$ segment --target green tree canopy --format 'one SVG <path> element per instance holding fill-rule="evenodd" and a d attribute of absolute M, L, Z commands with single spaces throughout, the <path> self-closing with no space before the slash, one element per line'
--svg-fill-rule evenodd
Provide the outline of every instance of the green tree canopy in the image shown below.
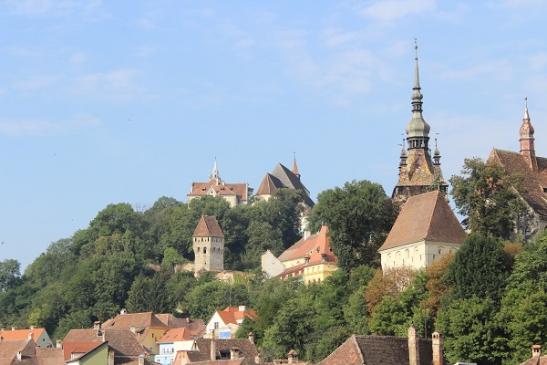
<path fill-rule="evenodd" d="M 376 263 L 378 258 L 377 250 L 385 239 L 393 223 L 395 216 L 393 205 L 381 185 L 364 180 L 346 183 L 342 188 L 329 189 L 319 194 L 318 202 L 313 209 L 309 220 L 315 231 L 323 224 L 329 226 L 330 232 L 331 244 L 334 252 L 337 256 L 341 267 L 347 270 L 360 265 Z"/>

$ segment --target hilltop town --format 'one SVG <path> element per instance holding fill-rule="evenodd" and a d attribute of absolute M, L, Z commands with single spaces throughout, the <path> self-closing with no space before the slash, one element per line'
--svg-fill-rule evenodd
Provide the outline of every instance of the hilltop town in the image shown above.
<path fill-rule="evenodd" d="M 164 196 L 145 212 L 137 212 L 128 204 L 111 204 L 97 214 L 88 227 L 54 243 L 21 274 L 18 262 L 9 259 L 0 263 L 0 365 L 160 364 L 165 365 L 207 364 L 434 365 L 463 363 L 488 364 L 547 364 L 547 356 L 540 354 L 547 337 L 547 157 L 536 156 L 534 125 L 526 100 L 522 120 L 514 120 L 515 151 L 495 149 L 481 159 L 462 155 L 462 173 L 447 179 L 442 172 L 440 141 L 430 139 L 435 123 L 425 122 L 418 56 L 416 52 L 409 121 L 399 161 L 392 161 L 400 173 L 392 178 L 396 186 L 388 195 L 382 186 L 369 180 L 355 181 L 321 192 L 315 200 L 305 186 L 306 176 L 294 157 L 290 168 L 279 162 L 258 184 L 224 181 L 216 160 L 209 177 L 192 183 L 185 203 Z M 545 121 L 540 121 L 537 136 L 546 137 Z"/>

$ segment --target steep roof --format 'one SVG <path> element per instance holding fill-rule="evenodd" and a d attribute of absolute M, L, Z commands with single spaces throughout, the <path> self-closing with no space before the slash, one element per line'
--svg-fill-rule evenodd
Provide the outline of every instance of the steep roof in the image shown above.
<path fill-rule="evenodd" d="M 238 324 L 238 321 L 241 321 L 247 318 L 254 320 L 257 318 L 256 310 L 247 308 L 243 311 L 239 310 L 239 307 L 231 306 L 233 307 L 228 307 L 223 310 L 217 312 L 225 324 Z"/>
<path fill-rule="evenodd" d="M 547 158 L 539 157 L 536 158 L 538 167 L 538 171 L 533 171 L 520 153 L 510 151 L 506 151 L 498 149 L 493 149 L 488 159 L 490 163 L 496 163 L 505 169 L 508 173 L 522 178 L 521 195 L 535 212 L 545 219 L 547 219 L 547 194 L 544 189 L 547 189 Z"/>
<path fill-rule="evenodd" d="M 310 236 L 307 238 L 302 238 L 282 253 L 278 259 L 283 262 L 304 258 L 309 258 L 310 262 L 320 261 L 323 259 L 330 262 L 335 262 L 336 258 L 331 249 L 327 226 L 322 226 L 319 232 Z"/>
<path fill-rule="evenodd" d="M 160 320 L 156 316 L 153 312 L 140 312 L 138 313 L 131 313 L 119 314 L 114 318 L 108 320 L 103 323 L 102 327 L 106 329 L 107 328 L 114 328 L 129 329 L 133 327 L 137 329 L 142 329 L 151 327 L 156 328 L 166 328 L 167 326 Z"/>
<path fill-rule="evenodd" d="M 36 361 L 37 365 L 64 365 L 64 359 L 63 350 L 60 348 L 45 348 L 35 347 L 35 353 Z"/>
<path fill-rule="evenodd" d="M 317 365 L 409 365 L 408 344 L 408 338 L 389 336 L 357 336 L 353 335 L 327 357 Z M 430 365 L 432 362 L 432 347 L 431 340 L 427 339 L 418 339 L 418 343 L 420 359 L 419 365 Z"/>
<path fill-rule="evenodd" d="M 203 320 L 197 320 L 191 319 L 187 317 L 181 318 L 176 317 L 169 313 L 165 313 L 161 314 L 154 314 L 165 326 L 172 329 L 177 328 L 185 328 L 191 335 L 196 336 L 200 336 L 204 334 L 206 329 L 206 326 Z"/>
<path fill-rule="evenodd" d="M 378 251 L 381 251 L 408 244 L 424 241 L 461 244 L 466 239 L 466 234 L 447 202 L 443 194 L 439 191 L 432 191 L 410 197 L 403 206 L 389 234 L 384 243 Z"/>
<path fill-rule="evenodd" d="M 202 216 L 199 221 L 197 225 L 193 234 L 194 237 L 224 237 L 224 235 L 221 228 L 217 221 L 215 216 Z"/>
<path fill-rule="evenodd" d="M 285 188 L 302 191 L 304 196 L 304 203 L 309 207 L 314 207 L 314 202 L 309 196 L 309 191 L 303 184 L 298 176 L 281 163 L 278 163 L 272 172 L 267 174 L 263 180 L 256 194 L 257 196 L 264 195 L 271 195 L 281 188 Z"/>
<path fill-rule="evenodd" d="M 0 364 L 4 365 L 4 364 L 8 365 L 12 363 L 16 358 L 18 352 L 21 352 L 24 357 L 29 357 L 33 356 L 34 352 L 34 347 L 37 345 L 31 340 L 4 340 L 0 342 Z"/>
<path fill-rule="evenodd" d="M 45 332 L 46 332 L 44 328 L 28 328 L 26 329 L 0 330 L 0 336 L 5 340 L 11 341 L 12 340 L 27 340 L 30 334 L 33 341 L 37 341 L 40 336 Z"/>
<path fill-rule="evenodd" d="M 103 339 L 102 332 L 98 334 L 97 329 L 73 329 L 68 332 L 63 341 L 64 358 L 66 360 L 70 359 L 73 353 L 86 353 L 92 350 L 102 343 L 106 341 L 110 347 L 114 350 L 115 356 L 127 358 L 136 357 L 146 352 L 143 346 L 139 344 L 137 337 L 129 329 L 113 328 L 104 329 L 104 341 Z"/>
<path fill-rule="evenodd" d="M 243 365 L 255 365 L 255 359 L 258 354 L 255 344 L 247 339 L 214 339 L 217 352 L 229 352 L 230 349 L 237 348 L 241 352 L 240 356 L 244 358 Z M 211 339 L 200 338 L 196 340 L 196 345 L 201 357 L 200 361 L 210 359 L 210 349 Z M 187 353 L 190 355 L 191 351 Z"/>
<path fill-rule="evenodd" d="M 547 365 L 547 355 L 543 355 L 545 356 L 539 356 L 533 357 L 526 361 L 520 364 L 521 365 Z"/>

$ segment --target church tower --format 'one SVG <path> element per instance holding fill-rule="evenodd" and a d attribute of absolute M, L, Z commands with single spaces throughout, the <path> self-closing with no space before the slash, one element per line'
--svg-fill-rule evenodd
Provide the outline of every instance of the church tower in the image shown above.
<path fill-rule="evenodd" d="M 535 154 L 534 137 L 534 129 L 532 125 L 528 110 L 527 102 L 527 98 L 525 98 L 525 107 L 523 119 L 522 124 L 520 128 L 520 140 L 519 138 L 520 146 L 520 153 L 523 157 L 527 163 L 531 170 L 537 172 L 538 168 L 537 159 Z"/>
<path fill-rule="evenodd" d="M 224 270 L 224 235 L 215 217 L 216 216 L 202 216 L 199 221 L 193 234 L 193 249 L 195 257 L 194 264 L 194 272 L 197 274 L 204 271 L 210 271 L 219 272 Z"/>
<path fill-rule="evenodd" d="M 405 201 L 408 197 L 420 194 L 432 190 L 440 190 L 445 193 L 448 187 L 442 175 L 440 160 L 441 156 L 435 139 L 435 147 L 434 156 L 432 160 L 429 144 L 430 139 L 429 135 L 430 127 L 423 117 L 423 106 L 421 89 L 419 76 L 418 47 L 416 43 L 415 48 L 415 59 L 414 82 L 412 97 L 412 118 L 406 128 L 406 141 L 403 141 L 403 145 L 400 158 L 398 182 L 393 191 L 392 197 L 395 202 L 401 203 Z"/>

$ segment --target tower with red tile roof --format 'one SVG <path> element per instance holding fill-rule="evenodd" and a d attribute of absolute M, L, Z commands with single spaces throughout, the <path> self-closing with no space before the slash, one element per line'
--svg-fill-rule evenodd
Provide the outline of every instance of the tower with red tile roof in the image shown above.
<path fill-rule="evenodd" d="M 196 274 L 205 271 L 210 271 L 219 272 L 224 270 L 224 234 L 215 216 L 202 216 L 197 225 L 193 234 L 193 248 L 195 257 L 194 264 L 194 270 Z"/>

